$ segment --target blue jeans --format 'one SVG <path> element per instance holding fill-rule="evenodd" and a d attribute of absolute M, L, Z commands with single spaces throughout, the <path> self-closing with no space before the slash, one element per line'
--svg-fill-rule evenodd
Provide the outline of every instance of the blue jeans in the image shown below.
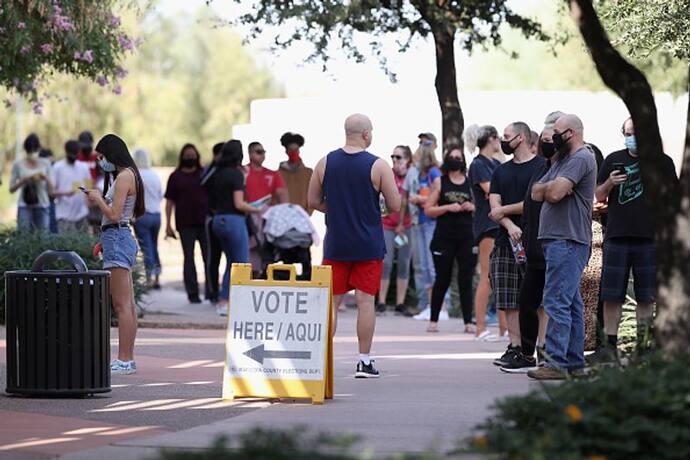
<path fill-rule="evenodd" d="M 580 283 L 583 271 L 590 257 L 590 246 L 569 240 L 544 240 L 543 245 L 546 262 L 546 273 L 543 302 L 545 311 L 549 317 L 546 340 L 546 351 L 551 360 L 547 365 L 566 370 L 578 369 L 584 367 L 584 345 L 585 339 L 584 316 L 584 305 L 580 291 Z"/>
<path fill-rule="evenodd" d="M 32 205 L 34 206 L 26 206 L 18 207 L 17 218 L 17 228 L 20 230 L 34 230 L 49 231 L 50 217 L 49 208 L 40 206 Z"/>
<path fill-rule="evenodd" d="M 212 226 L 213 231 L 220 241 L 222 249 L 226 256 L 227 260 L 226 270 L 224 274 L 222 287 L 218 298 L 224 300 L 229 300 L 229 293 L 230 271 L 232 263 L 249 263 L 248 233 L 245 215 L 229 214 L 214 215 Z"/>
<path fill-rule="evenodd" d="M 161 267 L 158 249 L 158 237 L 161 225 L 161 213 L 151 213 L 147 212 L 135 222 L 134 227 L 135 233 L 144 256 L 144 263 L 147 276 L 158 276 L 161 272 Z"/>
<path fill-rule="evenodd" d="M 412 254 L 416 291 L 419 302 L 418 307 L 425 308 L 430 302 L 428 291 L 433 285 L 435 278 L 435 271 L 430 246 L 436 226 L 436 220 L 425 222 L 411 227 L 411 234 L 413 254 Z"/>

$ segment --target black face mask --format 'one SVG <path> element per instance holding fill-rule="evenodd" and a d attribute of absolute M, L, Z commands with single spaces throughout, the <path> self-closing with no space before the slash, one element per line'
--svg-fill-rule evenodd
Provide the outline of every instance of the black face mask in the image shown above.
<path fill-rule="evenodd" d="M 548 142 L 542 141 L 541 144 L 541 150 L 542 154 L 545 158 L 549 159 L 555 155 L 556 151 L 556 150 L 555 146 L 553 142 Z"/>
<path fill-rule="evenodd" d="M 447 157 L 444 161 L 444 168 L 448 171 L 458 171 L 462 169 L 463 169 L 464 163 L 462 160 L 455 158 L 451 157 Z"/>
<path fill-rule="evenodd" d="M 181 164 L 182 167 L 187 168 L 193 168 L 197 166 L 197 160 L 195 159 L 182 159 Z"/>
<path fill-rule="evenodd" d="M 564 137 L 563 136 L 567 131 L 571 131 L 570 130 L 569 128 L 562 133 L 554 133 L 552 137 L 554 146 L 557 151 L 560 151 L 565 150 L 569 143 L 570 139 L 570 138 L 566 140 L 562 138 Z"/>
<path fill-rule="evenodd" d="M 508 140 L 501 140 L 501 148 L 504 154 L 509 155 L 513 155 L 514 152 L 517 146 L 513 147 L 510 146 L 511 142 L 515 140 L 519 135 L 515 135 L 512 139 Z"/>

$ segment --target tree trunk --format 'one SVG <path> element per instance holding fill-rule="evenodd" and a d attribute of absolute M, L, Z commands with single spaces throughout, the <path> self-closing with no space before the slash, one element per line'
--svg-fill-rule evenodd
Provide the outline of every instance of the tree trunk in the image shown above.
<path fill-rule="evenodd" d="M 662 176 L 663 168 L 659 167 L 662 161 L 663 148 L 658 123 L 656 107 L 651 87 L 642 73 L 634 66 L 624 59 L 612 45 L 599 20 L 591 0 L 566 0 L 570 7 L 571 14 L 591 54 L 599 74 L 606 85 L 622 98 L 632 117 L 635 127 L 645 199 L 651 215 L 639 218 L 653 218 L 656 225 L 657 263 L 657 317 L 655 322 L 656 338 L 666 352 L 672 353 L 685 352 L 690 348 L 690 283 L 686 282 L 688 268 L 690 264 L 690 248 L 687 244 L 687 234 L 690 229 L 690 194 L 688 190 L 690 178 L 684 173 L 682 186 L 677 187 Z M 687 144 L 683 169 L 688 161 Z"/>
<path fill-rule="evenodd" d="M 454 49 L 455 29 L 445 26 L 433 31 L 435 44 L 437 73 L 435 81 L 435 85 L 442 116 L 442 144 L 444 152 L 448 146 L 456 145 L 463 147 L 462 133 L 464 128 L 464 120 L 458 97 Z"/>

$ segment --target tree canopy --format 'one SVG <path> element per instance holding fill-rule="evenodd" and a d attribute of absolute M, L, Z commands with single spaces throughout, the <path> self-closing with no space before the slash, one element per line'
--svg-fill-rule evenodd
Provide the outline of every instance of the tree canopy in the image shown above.
<path fill-rule="evenodd" d="M 98 136 L 110 131 L 121 134 L 131 148 L 141 147 L 148 150 L 157 164 L 176 164 L 180 148 L 187 142 L 195 143 L 207 161 L 212 144 L 231 137 L 233 125 L 248 122 L 251 101 L 258 98 L 281 97 L 284 91 L 275 81 L 270 71 L 257 65 L 242 45 L 242 38 L 228 28 L 212 28 L 206 7 L 202 7 L 199 14 L 173 18 L 152 11 L 143 17 L 127 22 L 128 32 L 142 39 L 141 46 L 121 64 L 129 70 L 129 76 L 121 82 L 121 94 L 117 95 L 107 88 L 96 85 L 88 78 L 78 78 L 63 74 L 57 75 L 45 84 L 45 92 L 60 95 L 45 101 L 42 115 L 24 114 L 24 132 L 37 132 L 44 146 L 51 147 L 58 157 L 63 156 L 62 146 L 67 139 L 76 137 L 80 131 L 88 129 Z M 0 118 L 0 149 L 9 153 L 14 148 L 16 118 L 13 109 Z M 7 95 L 0 88 L 0 99 Z"/>
<path fill-rule="evenodd" d="M 47 76 L 57 72 L 85 77 L 103 86 L 110 85 L 112 90 L 119 92 L 119 81 L 126 73 L 120 65 L 125 53 L 135 48 L 135 42 L 123 31 L 121 19 L 114 12 L 116 0 L 27 0 L 4 2 L 0 5 L 0 85 L 13 90 L 18 94 L 27 96 L 34 102 L 34 111 L 40 112 L 39 87 Z"/>

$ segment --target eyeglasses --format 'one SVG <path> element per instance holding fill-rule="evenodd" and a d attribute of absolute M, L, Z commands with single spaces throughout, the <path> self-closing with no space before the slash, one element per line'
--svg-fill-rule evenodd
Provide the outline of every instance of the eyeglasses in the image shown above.
<path fill-rule="evenodd" d="M 391 159 L 395 161 L 398 161 L 403 159 L 404 157 L 400 155 L 391 155 Z"/>

